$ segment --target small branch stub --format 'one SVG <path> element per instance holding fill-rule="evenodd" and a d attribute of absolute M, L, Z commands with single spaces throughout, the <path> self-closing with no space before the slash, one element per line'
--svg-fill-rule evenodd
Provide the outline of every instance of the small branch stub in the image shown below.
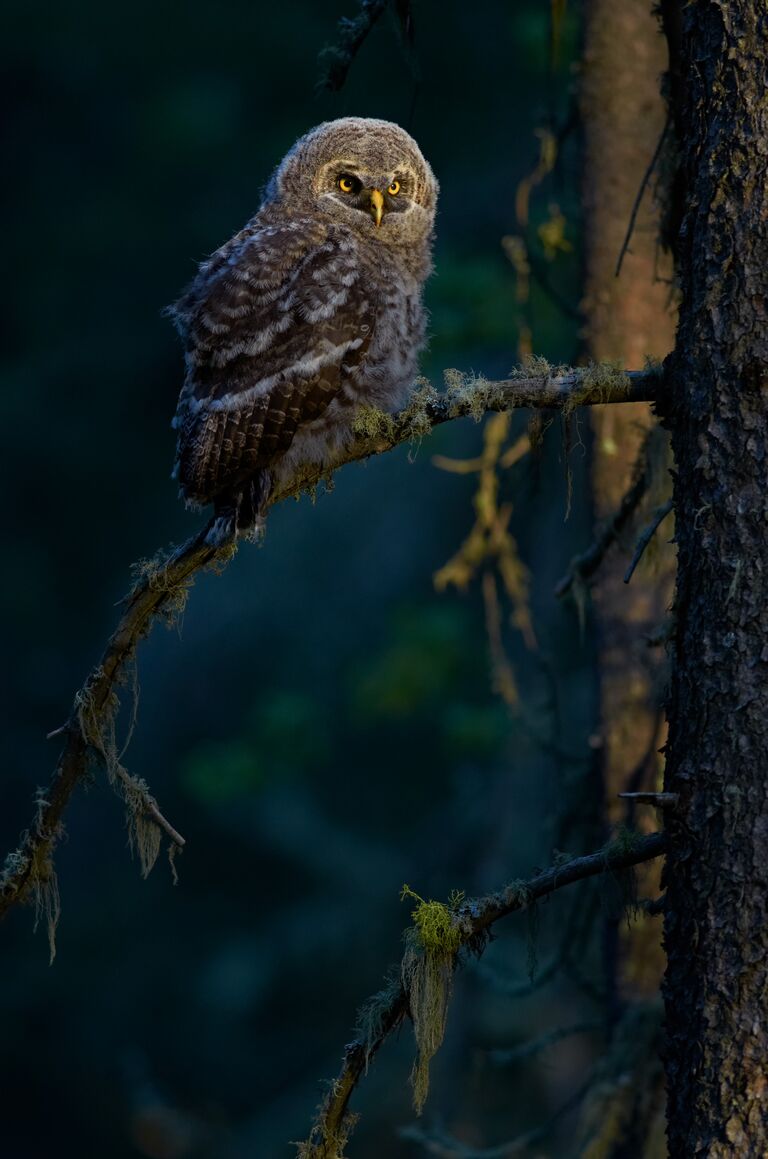
<path fill-rule="evenodd" d="M 622 792 L 618 794 L 619 798 L 631 800 L 639 804 L 648 804 L 663 809 L 673 810 L 679 803 L 679 794 L 671 792 L 661 792 L 643 791 L 641 792 Z"/>

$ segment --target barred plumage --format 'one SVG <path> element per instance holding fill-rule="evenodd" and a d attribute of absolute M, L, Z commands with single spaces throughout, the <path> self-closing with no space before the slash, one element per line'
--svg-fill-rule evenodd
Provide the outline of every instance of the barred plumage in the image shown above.
<path fill-rule="evenodd" d="M 327 462 L 348 438 L 354 407 L 364 402 L 390 411 L 398 406 L 413 379 L 425 329 L 421 289 L 431 269 L 430 255 L 437 183 L 414 141 L 401 128 L 388 122 L 348 118 L 319 126 L 297 142 L 273 175 L 260 210 L 247 226 L 200 266 L 199 274 L 171 312 L 186 346 L 186 375 L 174 423 L 178 433 L 176 470 L 183 498 L 194 505 L 213 503 L 218 517 L 213 534 L 216 541 L 259 525 L 275 478 L 288 477 L 301 462 Z"/>

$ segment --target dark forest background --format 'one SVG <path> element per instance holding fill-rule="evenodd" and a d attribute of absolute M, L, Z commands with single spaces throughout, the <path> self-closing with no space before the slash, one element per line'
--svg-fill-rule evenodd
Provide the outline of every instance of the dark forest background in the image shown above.
<path fill-rule="evenodd" d="M 591 535 L 587 429 L 565 441 L 559 418 L 545 429 L 543 448 L 504 475 L 521 557 L 531 571 L 531 610 L 539 648 L 532 651 L 508 633 L 522 705 L 512 714 L 494 692 L 480 592 L 435 592 L 433 577 L 470 529 L 475 478 L 437 470 L 431 455 L 475 456 L 483 434 L 469 419 L 440 430 L 414 456 L 405 449 L 339 473 L 334 494 L 274 509 L 264 549 L 244 547 L 224 576 L 198 579 L 179 631 L 156 632 L 140 651 L 141 714 L 125 763 L 148 780 L 166 814 L 187 839 L 175 888 L 164 859 L 145 883 L 127 849 L 121 806 L 101 775 L 74 802 L 57 859 L 64 910 L 54 965 L 27 909 L 4 923 L 0 974 L 1 1155 L 223 1159 L 291 1156 L 352 1032 L 355 1011 L 397 958 L 410 907 L 398 899 L 405 881 L 426 898 L 487 891 L 551 862 L 554 849 L 576 855 L 597 843 L 573 806 L 592 773 L 597 705 L 592 636 L 572 603 L 555 601 L 553 585 Z M 7 108 L 2 456 L 10 499 L 0 594 L 5 614 L 4 769 L 0 799 L 0 848 L 12 849 L 56 757 L 44 735 L 66 719 L 72 696 L 110 631 L 132 562 L 194 531 L 200 519 L 182 509 L 169 476 L 181 357 L 171 325 L 161 316 L 203 257 L 238 229 L 257 207 L 261 185 L 295 138 L 319 121 L 351 113 L 396 119 L 415 135 L 442 183 L 435 273 L 428 290 L 433 336 L 422 370 L 437 385 L 446 366 L 503 376 L 518 360 L 520 307 L 516 277 L 501 240 L 515 229 L 515 190 L 539 157 L 538 128 L 568 123 L 578 45 L 578 7 L 570 6 L 553 39 L 549 4 L 418 3 L 414 59 L 404 52 L 390 19 L 375 26 L 340 93 L 317 93 L 318 57 L 350 0 L 263 6 L 244 2 L 111 5 L 83 2 L 12 7 L 0 51 Z M 540 908 L 535 923 L 508 918 L 479 965 L 461 970 L 425 1116 L 480 1148 L 547 1122 L 580 1086 L 601 1051 L 601 923 L 618 905 L 611 882 L 580 887 Z M 364 1114 L 352 1151 L 375 1159 L 424 1153 L 399 1132 L 414 1122 L 407 1082 L 414 1047 L 408 1030 L 384 1049 L 354 1102 Z M 549 264 L 561 293 L 575 307 L 580 285 L 577 142 L 570 141 L 532 214 L 532 229 L 561 209 L 568 243 Z M 579 355 L 578 323 L 534 282 L 526 311 L 537 353 L 569 363 Z M 507 1052 L 544 1032 L 579 1023 L 584 1032 L 522 1061 Z M 571 1119 L 556 1121 L 543 1153 L 565 1154 Z M 573 473 L 573 500 L 567 521 L 567 465 Z"/>

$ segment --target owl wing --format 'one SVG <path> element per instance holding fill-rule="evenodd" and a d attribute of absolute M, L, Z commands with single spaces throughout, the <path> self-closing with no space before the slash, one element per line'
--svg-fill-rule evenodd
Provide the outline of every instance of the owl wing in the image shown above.
<path fill-rule="evenodd" d="M 370 296 L 365 293 L 353 252 L 314 221 L 296 221 L 285 224 L 247 227 L 200 268 L 199 274 L 172 312 L 186 345 L 186 375 L 174 423 L 178 433 L 176 471 L 184 498 L 201 505 L 234 491 L 261 468 L 270 466 L 287 451 L 299 426 L 318 417 L 341 390 L 350 369 L 364 357 L 372 333 L 373 313 Z"/>

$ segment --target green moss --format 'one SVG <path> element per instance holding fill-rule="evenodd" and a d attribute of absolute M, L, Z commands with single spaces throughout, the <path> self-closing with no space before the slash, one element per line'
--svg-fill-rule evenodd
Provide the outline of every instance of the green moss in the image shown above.
<path fill-rule="evenodd" d="M 461 946 L 463 936 L 462 931 L 455 919 L 455 910 L 464 898 L 464 893 L 452 893 L 449 905 L 432 900 L 426 901 L 413 891 L 408 885 L 404 885 L 401 894 L 401 901 L 411 897 L 418 902 L 411 915 L 419 941 L 426 952 L 455 954 Z"/>
<path fill-rule="evenodd" d="M 637 873 L 635 867 L 616 869 L 602 875 L 603 882 L 607 885 L 612 881 L 618 889 L 620 905 L 629 926 L 641 911 L 638 895 Z M 621 825 L 613 838 L 603 849 L 607 870 L 611 857 L 634 852 L 642 839 L 642 834 Z"/>
<path fill-rule="evenodd" d="M 607 863 L 611 856 L 620 856 L 625 854 L 634 852 L 638 847 L 642 839 L 642 835 L 636 831 L 625 826 L 619 826 L 614 837 L 604 848 L 604 855 Z"/>

